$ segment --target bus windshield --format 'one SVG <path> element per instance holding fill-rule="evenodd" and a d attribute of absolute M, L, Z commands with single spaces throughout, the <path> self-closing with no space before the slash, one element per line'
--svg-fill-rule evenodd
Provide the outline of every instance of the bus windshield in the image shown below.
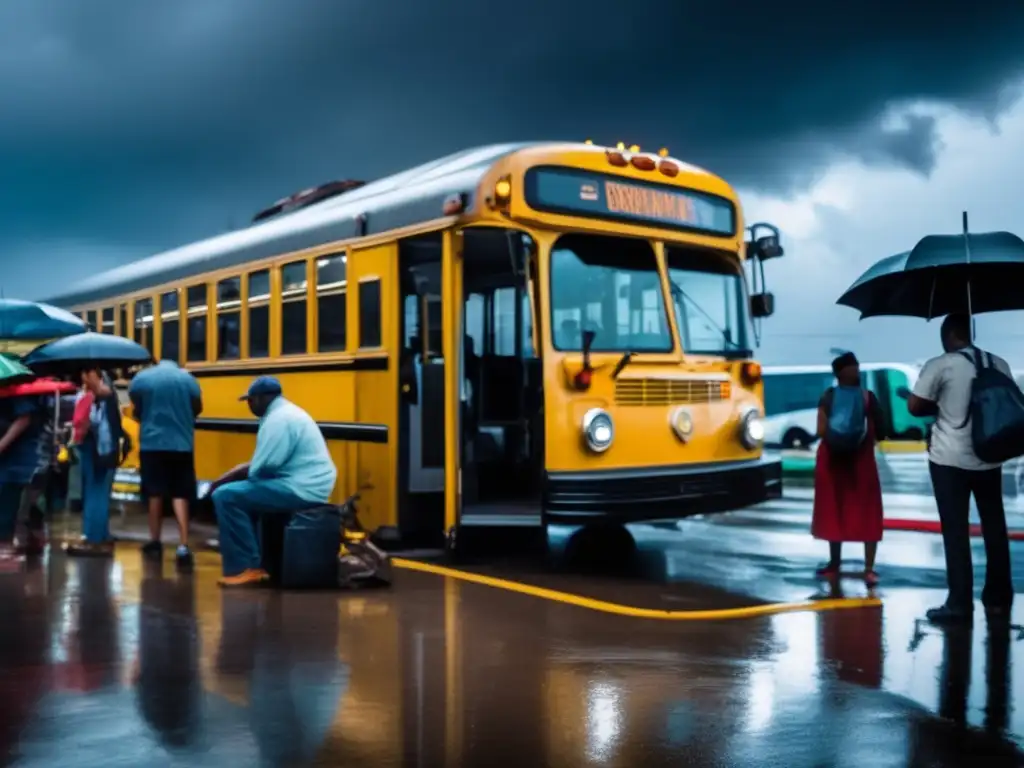
<path fill-rule="evenodd" d="M 750 333 L 743 277 L 736 265 L 730 259 L 706 252 L 671 247 L 666 249 L 670 286 L 683 349 L 685 353 L 733 357 L 745 357 L 752 354 Z"/>
<path fill-rule="evenodd" d="M 552 337 L 555 348 L 562 351 L 581 351 L 583 332 L 594 332 L 593 351 L 632 352 L 670 352 L 673 346 L 655 253 L 650 244 L 642 240 L 586 235 L 564 235 L 554 244 L 550 257 L 552 324 Z"/>

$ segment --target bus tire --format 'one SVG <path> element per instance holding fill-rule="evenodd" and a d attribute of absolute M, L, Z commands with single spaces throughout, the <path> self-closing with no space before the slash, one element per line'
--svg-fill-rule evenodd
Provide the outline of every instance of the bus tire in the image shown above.
<path fill-rule="evenodd" d="M 792 428 L 786 432 L 783 438 L 783 448 L 788 449 L 809 449 L 812 442 L 811 436 L 806 433 L 803 429 L 797 428 Z"/>

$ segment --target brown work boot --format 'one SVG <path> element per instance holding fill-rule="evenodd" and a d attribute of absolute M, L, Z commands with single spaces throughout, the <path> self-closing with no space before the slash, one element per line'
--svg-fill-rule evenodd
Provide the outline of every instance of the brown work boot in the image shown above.
<path fill-rule="evenodd" d="M 262 586 L 268 583 L 270 578 L 268 573 L 261 569 L 247 569 L 241 573 L 233 576 L 226 576 L 220 579 L 217 583 L 223 588 L 245 588 Z"/>

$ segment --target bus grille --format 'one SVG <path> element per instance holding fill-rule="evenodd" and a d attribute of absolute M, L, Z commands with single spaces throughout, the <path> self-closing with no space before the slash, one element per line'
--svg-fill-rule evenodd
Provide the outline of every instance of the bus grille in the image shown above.
<path fill-rule="evenodd" d="M 615 404 L 626 406 L 689 404 L 717 402 L 728 398 L 730 394 L 730 381 L 676 379 L 617 379 L 615 389 Z"/>

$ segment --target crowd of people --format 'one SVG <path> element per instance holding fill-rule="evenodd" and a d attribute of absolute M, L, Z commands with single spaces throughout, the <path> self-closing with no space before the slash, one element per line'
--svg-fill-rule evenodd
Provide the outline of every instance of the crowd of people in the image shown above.
<path fill-rule="evenodd" d="M 223 564 L 222 587 L 241 587 L 265 583 L 270 576 L 262 567 L 256 527 L 259 515 L 296 512 L 328 504 L 338 475 L 324 438 L 315 421 L 301 408 L 285 399 L 279 380 L 265 376 L 257 378 L 242 397 L 258 421 L 256 449 L 251 461 L 233 469 L 211 484 L 209 492 L 217 517 Z M 139 430 L 140 492 L 148 508 L 149 540 L 141 549 L 145 559 L 163 559 L 162 533 L 165 503 L 169 501 L 178 526 L 177 567 L 188 570 L 194 562 L 188 543 L 191 506 L 196 500 L 195 438 L 196 420 L 203 410 L 202 392 L 195 378 L 172 361 L 162 361 L 136 374 L 127 392 Z M 68 556 L 113 556 L 114 548 L 109 523 L 115 473 L 132 447 L 122 425 L 121 405 L 110 376 L 92 368 L 76 376 L 80 389 L 74 397 L 68 450 L 77 476 L 69 482 L 69 496 L 81 495 L 82 538 L 64 545 Z M 44 550 L 44 522 L 36 504 L 54 465 L 54 404 L 51 396 L 0 398 L 0 567 L 8 567 Z"/>
<path fill-rule="evenodd" d="M 1001 358 L 974 347 L 969 316 L 956 313 L 945 318 L 940 333 L 944 353 L 924 364 L 912 392 L 901 392 L 912 415 L 935 418 L 928 440 L 929 470 L 942 529 L 949 595 L 944 604 L 928 611 L 927 618 L 937 624 L 961 624 L 973 621 L 973 568 L 970 537 L 970 500 L 973 495 L 981 523 L 987 562 L 982 602 L 989 620 L 1009 618 L 1013 595 L 1008 535 L 1002 492 L 1002 465 L 978 458 L 972 419 L 972 390 L 979 368 L 976 361 L 984 357 L 987 366 L 1005 376 L 1006 386 L 1014 386 L 1009 364 Z M 812 536 L 829 543 L 830 559 L 817 575 L 831 580 L 840 576 L 843 543 L 863 543 L 865 548 L 865 581 L 873 587 L 879 581 L 874 559 L 883 533 L 883 500 L 874 444 L 884 437 L 884 420 L 874 395 L 861 386 L 858 359 L 849 351 L 832 361 L 836 384 L 822 395 L 818 408 L 818 436 L 822 439 L 816 457 Z"/>

